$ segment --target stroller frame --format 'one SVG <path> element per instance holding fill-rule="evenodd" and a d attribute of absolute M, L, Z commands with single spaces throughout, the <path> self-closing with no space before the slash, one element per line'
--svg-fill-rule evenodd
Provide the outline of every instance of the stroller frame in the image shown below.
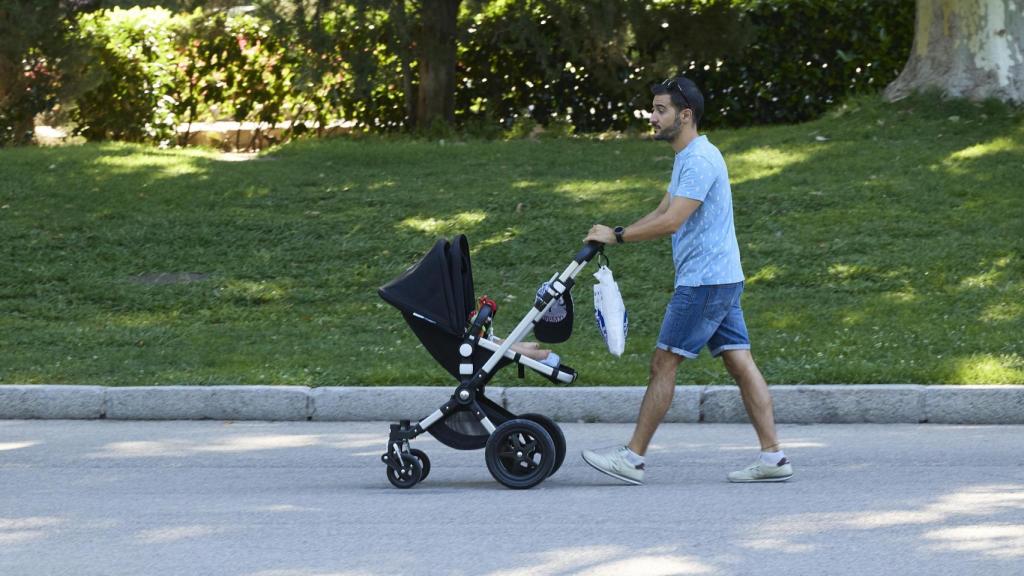
<path fill-rule="evenodd" d="M 499 369 L 508 363 L 517 363 L 521 377 L 525 366 L 556 383 L 571 384 L 577 377 L 576 371 L 564 364 L 552 367 L 513 351 L 512 346 L 525 338 L 554 302 L 568 293 L 575 284 L 575 278 L 591 259 L 603 250 L 603 244 L 589 241 L 574 257 L 572 262 L 560 273 L 556 273 L 547 284 L 547 289 L 538 295 L 532 307 L 502 342 L 493 341 L 492 321 L 497 309 L 495 302 L 486 297 L 480 298 L 480 307 L 458 345 L 458 376 L 460 383 L 448 401 L 419 422 L 404 420 L 391 425 L 387 448 L 381 459 L 387 466 L 387 477 L 395 487 L 410 488 L 427 477 L 431 464 L 425 453 L 410 447 L 411 440 L 429 430 L 452 447 L 471 450 L 480 446 L 460 446 L 445 439 L 430 429 L 456 411 L 469 411 L 487 433 L 486 456 L 488 468 L 497 481 L 510 488 L 531 488 L 556 471 L 565 456 L 564 437 L 556 424 L 545 416 L 534 414 L 514 415 L 491 401 L 483 393 L 485 386 Z M 488 352 L 491 356 L 478 368 L 474 370 L 474 359 Z M 428 322 L 433 320 L 413 311 L 405 317 L 412 327 L 410 316 Z"/>

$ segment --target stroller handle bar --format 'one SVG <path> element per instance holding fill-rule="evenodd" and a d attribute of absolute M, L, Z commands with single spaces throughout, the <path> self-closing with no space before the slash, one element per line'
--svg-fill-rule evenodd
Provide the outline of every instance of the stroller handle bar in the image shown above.
<path fill-rule="evenodd" d="M 554 297 L 560 297 L 562 293 L 571 289 L 572 282 L 589 261 L 602 251 L 604 244 L 596 241 L 590 241 L 585 244 L 565 270 L 551 279 Z M 542 310 L 534 306 L 512 331 L 481 369 L 485 373 L 492 373 L 499 360 L 503 357 L 513 344 L 520 342 L 533 328 L 536 319 L 544 314 L 555 299 L 553 297 Z"/>
<path fill-rule="evenodd" d="M 576 262 L 582 264 L 589 262 L 595 255 L 602 251 L 604 244 L 597 241 L 588 241 L 576 255 L 573 260 Z"/>

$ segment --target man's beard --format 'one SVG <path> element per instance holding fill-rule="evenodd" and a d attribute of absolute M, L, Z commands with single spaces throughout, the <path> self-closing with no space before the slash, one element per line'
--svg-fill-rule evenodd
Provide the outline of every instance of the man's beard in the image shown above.
<path fill-rule="evenodd" d="M 682 120 L 678 116 L 672 126 L 661 130 L 655 133 L 654 140 L 673 141 L 680 132 L 682 128 Z"/>

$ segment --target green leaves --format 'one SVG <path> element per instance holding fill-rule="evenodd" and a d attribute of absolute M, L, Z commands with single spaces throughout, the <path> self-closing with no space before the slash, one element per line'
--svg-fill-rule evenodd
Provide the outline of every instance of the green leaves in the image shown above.
<path fill-rule="evenodd" d="M 649 83 L 681 72 L 695 79 L 705 92 L 704 127 L 807 121 L 849 94 L 877 92 L 896 76 L 906 61 L 913 31 L 913 3 L 878 0 L 823 2 L 812 0 L 735 1 L 731 0 L 601 1 L 532 0 L 525 2 L 477 2 L 464 5 L 458 22 L 454 126 L 440 126 L 424 134 L 439 137 L 457 127 L 477 135 L 524 134 L 524 127 L 542 126 L 560 133 L 645 129 L 644 114 L 650 103 Z M 83 75 L 92 86 L 71 109 L 80 133 L 90 138 L 175 143 L 179 124 L 227 119 L 272 125 L 292 121 L 288 137 L 342 122 L 359 131 L 386 132 L 406 130 L 416 109 L 419 84 L 416 72 L 424 56 L 415 36 L 423 20 L 415 4 L 385 0 L 260 2 L 257 12 L 203 11 L 176 14 L 161 8 L 100 11 L 79 16 L 76 39 L 93 56 Z"/>

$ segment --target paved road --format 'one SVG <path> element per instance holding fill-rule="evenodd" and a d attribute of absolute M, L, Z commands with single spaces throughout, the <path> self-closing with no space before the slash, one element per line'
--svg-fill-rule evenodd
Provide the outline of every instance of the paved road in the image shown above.
<path fill-rule="evenodd" d="M 748 426 L 727 424 L 669 424 L 660 429 L 649 457 L 648 486 L 625 487 L 590 470 L 577 455 L 580 448 L 624 442 L 631 427 L 623 424 L 565 424 L 570 454 L 560 472 L 532 491 L 509 491 L 491 480 L 480 451 L 456 452 L 427 437 L 413 443 L 432 457 L 433 469 L 427 482 L 405 492 L 389 486 L 378 458 L 386 438 L 387 423 L 246 422 L 0 421 L 0 572 L 3 576 L 118 575 L 336 576 L 416 574 L 531 575 L 805 574 L 810 575 L 1024 575 L 1024 426 L 856 425 L 781 426 L 781 434 L 798 473 L 791 483 L 772 485 L 730 485 L 724 473 L 751 460 L 753 435 Z"/>

